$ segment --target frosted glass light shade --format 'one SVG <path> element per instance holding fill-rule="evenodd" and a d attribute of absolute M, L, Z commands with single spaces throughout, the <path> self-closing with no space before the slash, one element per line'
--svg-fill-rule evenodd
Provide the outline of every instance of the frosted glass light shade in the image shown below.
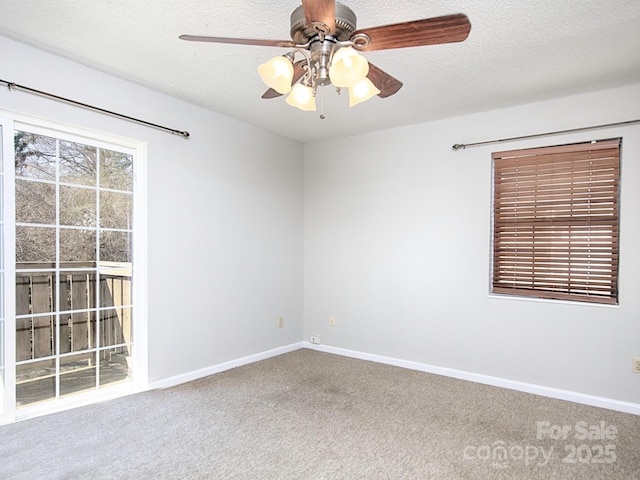
<path fill-rule="evenodd" d="M 365 78 L 369 70 L 369 65 L 365 57 L 359 54 L 356 50 L 351 47 L 344 47 L 337 50 L 332 59 L 329 74 L 331 82 L 334 86 L 348 88 L 353 86 L 360 81 Z"/>
<path fill-rule="evenodd" d="M 349 106 L 352 107 L 357 104 L 365 101 L 380 93 L 380 90 L 366 77 L 353 86 L 354 87 L 349 88 Z"/>
<path fill-rule="evenodd" d="M 261 64 L 258 68 L 258 73 L 265 84 L 279 93 L 284 94 L 291 91 L 291 84 L 294 72 L 292 63 L 289 59 L 283 56 L 277 56 L 265 63 Z"/>
<path fill-rule="evenodd" d="M 315 97 L 311 88 L 299 83 L 293 87 L 291 92 L 286 99 L 286 103 L 304 111 L 316 111 Z"/>

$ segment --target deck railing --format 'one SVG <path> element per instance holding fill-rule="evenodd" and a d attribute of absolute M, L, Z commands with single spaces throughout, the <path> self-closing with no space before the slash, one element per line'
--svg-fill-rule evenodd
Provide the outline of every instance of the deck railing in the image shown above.
<path fill-rule="evenodd" d="M 53 270 L 55 265 L 48 263 L 18 263 L 16 275 L 16 361 L 22 361 L 67 353 L 114 345 L 131 344 L 131 287 L 132 275 L 130 263 L 101 262 L 71 262 L 60 265 L 59 271 Z M 59 330 L 56 329 L 56 316 L 59 316 Z"/>

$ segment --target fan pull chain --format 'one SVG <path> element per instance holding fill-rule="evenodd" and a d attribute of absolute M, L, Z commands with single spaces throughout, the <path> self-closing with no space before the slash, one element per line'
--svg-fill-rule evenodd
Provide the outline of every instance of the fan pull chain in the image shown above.
<path fill-rule="evenodd" d="M 323 120 L 326 118 L 324 114 L 324 94 L 325 93 L 321 92 L 321 108 L 320 119 Z"/>

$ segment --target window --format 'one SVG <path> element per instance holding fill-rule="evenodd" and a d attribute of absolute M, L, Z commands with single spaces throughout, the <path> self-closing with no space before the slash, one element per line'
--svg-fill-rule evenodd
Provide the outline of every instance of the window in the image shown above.
<path fill-rule="evenodd" d="M 0 307 L 0 353 L 4 349 L 0 370 L 4 377 L 4 419 L 28 416 L 75 403 L 113 397 L 144 387 L 146 368 L 144 361 L 146 350 L 146 310 L 144 306 L 144 254 L 138 234 L 144 239 L 144 209 L 139 205 L 142 193 L 140 180 L 143 164 L 142 146 L 138 143 L 69 127 L 62 127 L 44 122 L 32 123 L 0 118 L 0 124 L 5 130 L 4 140 L 12 149 L 4 148 L 4 170 L 0 170 L 4 216 L 0 217 L 4 263 L 0 263 L 0 280 L 4 277 L 3 300 Z"/>
<path fill-rule="evenodd" d="M 618 234 L 619 224 L 618 209 L 619 187 L 620 139 L 493 153 L 494 182 L 493 187 L 493 255 L 492 292 L 542 298 L 613 304 L 618 302 Z"/>

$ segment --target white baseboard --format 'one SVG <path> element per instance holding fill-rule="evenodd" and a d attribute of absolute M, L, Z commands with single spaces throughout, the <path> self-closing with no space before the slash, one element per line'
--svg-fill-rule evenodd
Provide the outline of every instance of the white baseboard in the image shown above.
<path fill-rule="evenodd" d="M 632 414 L 640 416 L 640 404 L 627 402 L 570 391 L 517 381 L 508 379 L 426 364 L 373 354 L 324 345 L 313 344 L 306 341 L 302 345 L 306 348 L 328 353 L 380 363 L 454 378 L 538 395 Z"/>
<path fill-rule="evenodd" d="M 296 343 L 240 358 L 204 368 L 153 382 L 149 384 L 149 389 L 156 389 L 167 388 L 225 371 L 234 368 L 270 358 L 304 348 L 304 342 L 298 342 Z"/>
<path fill-rule="evenodd" d="M 492 376 L 432 365 L 374 354 L 325 345 L 318 345 L 305 341 L 291 344 L 190 372 L 153 382 L 149 385 L 149 389 L 167 388 L 228 370 L 237 367 L 263 360 L 303 348 L 395 366 L 444 376 L 533 394 L 636 415 L 640 415 L 640 404 L 628 402 L 571 391 L 554 388 Z"/>

